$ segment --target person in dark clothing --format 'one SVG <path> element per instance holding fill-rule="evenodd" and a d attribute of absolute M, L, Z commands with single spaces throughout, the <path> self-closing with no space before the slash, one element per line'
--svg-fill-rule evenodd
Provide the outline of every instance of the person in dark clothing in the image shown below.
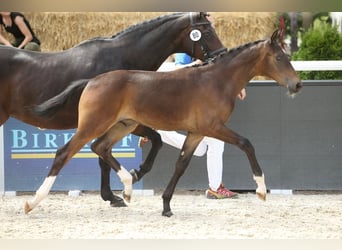
<path fill-rule="evenodd" d="M 20 49 L 24 49 L 36 51 L 41 51 L 40 46 L 40 41 L 35 34 L 32 29 L 29 22 L 27 20 L 24 15 L 18 12 L 0 12 L 0 44 L 10 46 L 16 47 Z M 13 43 L 7 40 L 3 35 L 4 30 L 13 35 L 14 39 L 15 39 Z"/>

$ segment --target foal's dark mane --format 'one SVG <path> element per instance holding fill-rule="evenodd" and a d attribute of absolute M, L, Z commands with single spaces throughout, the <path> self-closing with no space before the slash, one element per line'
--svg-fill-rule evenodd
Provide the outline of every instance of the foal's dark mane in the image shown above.
<path fill-rule="evenodd" d="M 242 51 L 255 46 L 262 42 L 267 41 L 265 40 L 259 40 L 251 42 L 250 42 L 236 47 L 229 50 L 227 50 L 222 53 L 221 53 L 207 61 L 200 64 L 196 64 L 188 67 L 199 67 L 207 65 L 212 63 L 216 63 L 216 61 L 224 57 L 230 57 L 230 59 L 232 59 L 236 56 L 242 52 Z"/>
<path fill-rule="evenodd" d="M 262 42 L 266 41 L 264 40 L 258 40 L 256 41 L 250 42 L 239 46 L 232 49 L 227 52 L 227 56 L 230 56 L 231 60 L 232 59 L 236 56 L 241 53 L 242 50 L 245 50 L 255 46 Z M 222 57 L 224 55 L 218 55 Z"/>
<path fill-rule="evenodd" d="M 147 24 L 151 24 L 152 25 L 148 25 L 150 29 L 148 30 L 144 30 L 144 32 L 155 29 L 154 24 L 156 24 L 160 25 L 164 23 L 177 18 L 184 15 L 184 13 L 171 13 L 173 14 L 168 14 L 161 16 L 159 16 L 153 19 L 136 24 L 127 28 L 126 29 L 115 34 L 110 37 L 94 37 L 84 41 L 78 44 L 77 46 L 79 46 L 89 42 L 100 40 L 112 39 L 116 39 L 129 33 L 137 31 L 142 31 L 141 28 Z"/>

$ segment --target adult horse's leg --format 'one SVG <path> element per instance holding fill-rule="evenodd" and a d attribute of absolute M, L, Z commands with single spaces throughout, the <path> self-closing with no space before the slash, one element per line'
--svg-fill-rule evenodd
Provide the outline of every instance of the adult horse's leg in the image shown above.
<path fill-rule="evenodd" d="M 127 121 L 123 121 L 116 124 L 111 127 L 105 134 L 100 137 L 94 142 L 92 143 L 91 148 L 96 154 L 100 156 L 104 163 L 114 169 L 119 176 L 125 187 L 124 192 L 124 197 L 126 201 L 129 201 L 132 193 L 132 180 L 133 178 L 129 172 L 122 166 L 120 164 L 112 155 L 112 146 L 116 143 L 123 137 L 132 131 L 137 125 L 137 123 L 131 120 Z M 108 176 L 105 176 L 106 178 L 108 177 L 108 186 L 110 190 L 109 183 L 109 171 L 107 171 Z"/>
<path fill-rule="evenodd" d="M 0 111 L 0 126 L 4 124 L 9 118 L 9 115 L 1 108 Z M 0 106 L 1 107 L 1 103 Z"/>
<path fill-rule="evenodd" d="M 157 154 L 161 148 L 162 147 L 162 143 L 161 136 L 154 130 L 148 127 L 141 125 L 139 125 L 132 133 L 139 136 L 144 136 L 148 137 L 151 142 L 152 146 L 150 151 L 147 156 L 145 161 L 141 164 L 139 170 L 133 169 L 129 172 L 132 174 L 133 178 L 133 183 L 137 182 L 147 173 L 151 170 Z"/>
<path fill-rule="evenodd" d="M 131 133 L 140 136 L 147 136 L 151 141 L 152 146 L 150 151 L 146 159 L 140 166 L 140 170 L 132 169 L 130 172 L 133 177 L 133 184 L 140 180 L 143 176 L 151 170 L 153 164 L 155 159 L 158 152 L 162 146 L 161 136 L 154 130 L 148 127 L 140 125 Z M 110 201 L 111 207 L 121 207 L 126 206 L 125 202 L 120 197 L 113 194 L 111 190 L 110 183 L 110 175 L 111 167 L 101 158 L 99 158 L 99 164 L 101 168 L 101 195 L 102 199 L 106 201 Z"/>
<path fill-rule="evenodd" d="M 104 201 L 110 201 L 110 205 L 113 207 L 123 207 L 127 206 L 122 198 L 116 195 L 114 195 L 111 189 L 110 184 L 110 174 L 111 168 L 103 159 L 99 157 L 99 163 L 101 171 L 101 196 Z"/>
<path fill-rule="evenodd" d="M 256 157 L 254 148 L 248 139 L 241 136 L 235 132 L 228 128 L 224 125 L 217 126 L 217 130 L 211 132 L 215 134 L 210 134 L 209 137 L 214 137 L 227 143 L 235 145 L 245 152 L 248 158 L 253 174 L 253 178 L 257 185 L 256 193 L 260 199 L 265 200 L 267 191 L 265 183 L 263 171 L 260 167 Z"/>
<path fill-rule="evenodd" d="M 203 138 L 203 136 L 197 134 L 193 134 L 189 133 L 184 143 L 183 148 L 182 148 L 178 159 L 176 163 L 175 171 L 162 196 L 163 200 L 163 210 L 162 215 L 168 217 L 170 217 L 174 214 L 171 212 L 170 203 L 171 199 L 177 184 L 180 178 L 184 173 L 187 167 L 188 166 L 192 156 L 198 145 Z"/>

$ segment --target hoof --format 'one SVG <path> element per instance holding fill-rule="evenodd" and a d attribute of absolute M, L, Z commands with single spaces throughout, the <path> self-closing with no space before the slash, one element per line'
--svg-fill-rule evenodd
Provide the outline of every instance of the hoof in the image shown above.
<path fill-rule="evenodd" d="M 25 204 L 24 211 L 25 209 L 25 214 L 28 214 L 32 209 L 27 201 Z"/>
<path fill-rule="evenodd" d="M 257 191 L 256 195 L 257 193 L 258 198 L 264 201 L 266 201 L 266 193 L 258 193 Z"/>
<path fill-rule="evenodd" d="M 124 194 L 126 193 L 124 191 L 123 193 L 123 197 L 126 202 L 130 203 L 131 199 L 131 195 Z"/>
<path fill-rule="evenodd" d="M 174 214 L 170 211 L 165 211 L 167 212 L 163 211 L 162 214 L 163 215 L 161 216 L 170 217 Z"/>
<path fill-rule="evenodd" d="M 132 179 L 132 184 L 133 184 L 139 181 L 138 174 L 137 175 L 137 170 L 133 169 L 130 170 L 130 174 L 131 174 L 133 178 Z"/>
<path fill-rule="evenodd" d="M 110 206 L 113 207 L 127 207 L 127 206 L 123 199 L 117 196 L 114 196 L 114 199 L 110 202 Z"/>

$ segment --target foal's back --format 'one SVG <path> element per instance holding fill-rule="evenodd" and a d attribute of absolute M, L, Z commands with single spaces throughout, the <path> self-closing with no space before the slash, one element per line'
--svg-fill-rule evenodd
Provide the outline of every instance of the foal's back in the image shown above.
<path fill-rule="evenodd" d="M 210 97 L 208 86 L 203 80 L 208 78 L 204 77 L 202 70 L 198 68 L 185 68 L 174 71 L 168 72 L 136 71 L 138 70 L 119 70 L 106 73 L 95 78 L 89 82 L 82 95 L 80 102 L 80 117 L 84 113 L 91 113 L 95 114 L 102 113 L 104 118 L 112 117 L 118 121 L 127 119 L 131 119 L 143 124 L 160 129 L 187 129 L 191 128 L 194 120 L 202 107 Z"/>

